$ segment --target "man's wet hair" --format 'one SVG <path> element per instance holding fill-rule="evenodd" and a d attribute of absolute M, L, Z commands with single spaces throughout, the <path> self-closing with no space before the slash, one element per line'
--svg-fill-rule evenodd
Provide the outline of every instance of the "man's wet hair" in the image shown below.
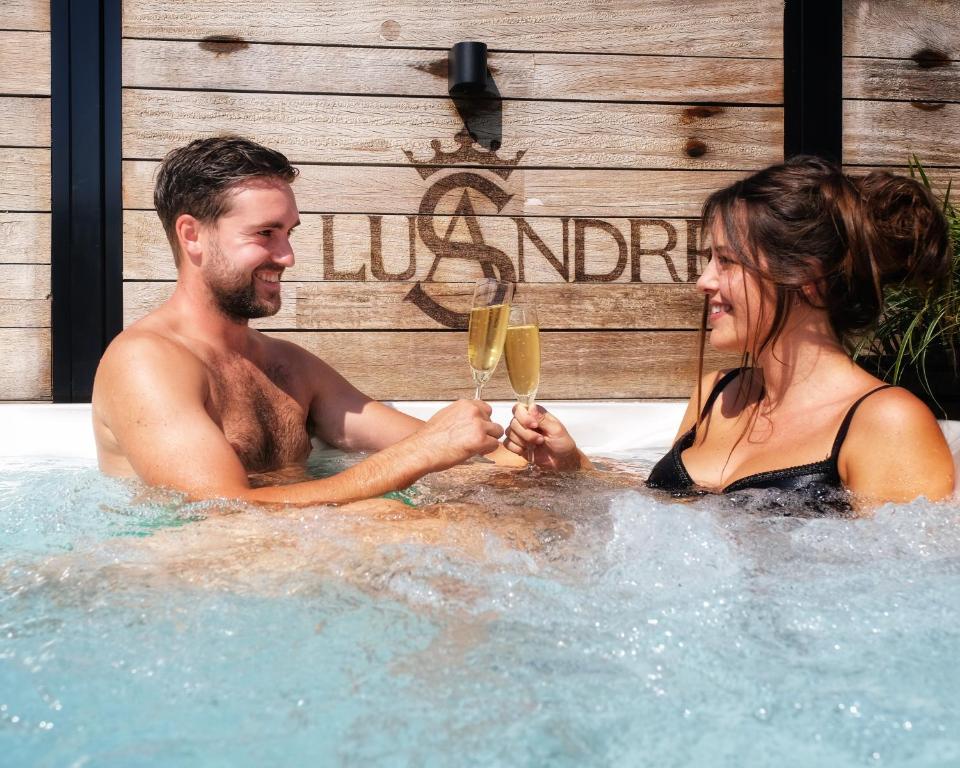
<path fill-rule="evenodd" d="M 177 218 L 183 214 L 190 214 L 203 223 L 211 223 L 228 211 L 230 190 L 244 181 L 257 178 L 276 178 L 291 184 L 299 173 L 283 154 L 242 137 L 229 135 L 195 140 L 185 146 L 173 150 L 166 155 L 159 169 L 154 194 L 154 204 L 174 253 L 175 264 L 179 267 L 180 255 L 175 226 Z"/>

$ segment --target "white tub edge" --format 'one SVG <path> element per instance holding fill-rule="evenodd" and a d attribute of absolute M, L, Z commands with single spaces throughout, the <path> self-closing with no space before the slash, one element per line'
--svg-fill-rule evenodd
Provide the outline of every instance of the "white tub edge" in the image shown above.
<path fill-rule="evenodd" d="M 544 401 L 543 405 L 563 421 L 586 453 L 610 454 L 668 446 L 673 441 L 685 404 L 678 401 L 645 401 Z M 10 459 L 39 458 L 96 461 L 96 450 L 91 424 L 90 404 L 0 403 L 0 458 Z M 448 403 L 432 401 L 401 401 L 386 404 L 420 418 L 426 418 Z M 960 421 L 940 421 L 941 426 L 949 444 L 960 476 Z M 513 402 L 492 402 L 494 421 L 505 426 L 509 421 Z"/>

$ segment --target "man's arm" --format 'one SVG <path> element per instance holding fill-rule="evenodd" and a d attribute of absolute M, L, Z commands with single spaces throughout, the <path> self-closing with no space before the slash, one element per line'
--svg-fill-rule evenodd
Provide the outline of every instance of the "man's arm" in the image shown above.
<path fill-rule="evenodd" d="M 192 354 L 170 341 L 144 333 L 115 342 L 102 361 L 95 392 L 99 411 L 137 475 L 149 484 L 176 488 L 196 498 L 225 497 L 251 501 L 295 504 L 338 503 L 372 497 L 406 487 L 426 473 L 454 466 L 475 454 L 493 451 L 503 430 L 489 421 L 490 407 L 478 402 L 460 401 L 442 410 L 421 428 L 364 461 L 333 477 L 278 487 L 250 488 L 245 468 L 206 409 L 206 375 L 202 365 Z"/>
<path fill-rule="evenodd" d="M 280 342 L 288 347 L 287 352 L 298 358 L 297 369 L 301 370 L 310 390 L 309 413 L 315 436 L 327 444 L 348 451 L 366 450 L 373 451 L 382 450 L 411 435 L 423 426 L 424 422 L 380 403 L 361 392 L 330 366 L 305 350 L 285 342 Z"/>
<path fill-rule="evenodd" d="M 410 436 L 423 427 L 425 422 L 376 401 L 361 392 L 330 366 L 300 347 L 291 346 L 290 353 L 301 357 L 311 389 L 310 417 L 317 437 L 325 443 L 349 451 L 363 450 L 374 451 L 382 450 Z M 523 467 L 526 462 L 499 445 L 487 457 L 502 465 Z"/>

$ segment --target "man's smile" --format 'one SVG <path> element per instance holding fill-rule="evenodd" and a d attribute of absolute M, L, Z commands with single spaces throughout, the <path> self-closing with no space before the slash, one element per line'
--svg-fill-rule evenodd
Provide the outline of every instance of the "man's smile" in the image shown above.
<path fill-rule="evenodd" d="M 261 269 L 253 273 L 254 278 L 261 282 L 269 285 L 272 287 L 279 288 L 282 272 L 274 270 L 265 270 Z"/>

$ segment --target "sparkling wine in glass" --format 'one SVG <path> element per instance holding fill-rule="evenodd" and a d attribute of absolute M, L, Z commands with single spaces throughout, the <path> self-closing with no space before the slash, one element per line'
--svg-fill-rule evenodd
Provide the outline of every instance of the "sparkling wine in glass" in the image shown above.
<path fill-rule="evenodd" d="M 468 358 L 476 388 L 474 399 L 481 399 L 482 388 L 494 372 L 502 353 L 507 330 L 510 307 L 514 289 L 514 283 L 487 278 L 476 283 L 473 298 L 473 305 L 470 315 L 468 337 Z"/>
<path fill-rule="evenodd" d="M 533 409 L 540 378 L 540 354 L 539 329 L 536 308 L 531 305 L 511 306 L 504 350 L 510 383 L 518 400 L 528 411 Z M 528 462 L 533 463 L 533 446 L 528 449 Z"/>

